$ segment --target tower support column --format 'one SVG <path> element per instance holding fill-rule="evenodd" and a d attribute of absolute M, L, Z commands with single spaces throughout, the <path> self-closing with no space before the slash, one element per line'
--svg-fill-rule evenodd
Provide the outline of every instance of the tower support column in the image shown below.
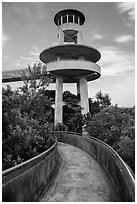
<path fill-rule="evenodd" d="M 81 77 L 79 78 L 80 90 L 80 96 L 81 100 L 80 104 L 83 109 L 82 110 L 82 114 L 87 114 L 89 111 L 89 107 L 88 96 L 88 92 L 87 79 L 85 77 Z"/>
<path fill-rule="evenodd" d="M 77 95 L 80 94 L 80 84 L 79 79 L 77 83 L 76 82 L 77 88 Z"/>
<path fill-rule="evenodd" d="M 54 124 L 57 125 L 57 123 L 62 123 L 62 118 L 63 114 L 62 107 L 62 101 L 63 85 L 63 78 L 61 77 L 57 77 L 56 80 L 56 88 L 55 103 L 55 115 Z"/>

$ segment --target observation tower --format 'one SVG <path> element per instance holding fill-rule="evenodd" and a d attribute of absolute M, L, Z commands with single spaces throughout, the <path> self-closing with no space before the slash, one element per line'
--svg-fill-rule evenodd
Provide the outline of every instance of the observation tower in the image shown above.
<path fill-rule="evenodd" d="M 88 89 L 87 82 L 98 79 L 101 75 L 101 68 L 95 63 L 101 58 L 100 52 L 94 48 L 87 46 L 83 45 L 83 37 L 81 28 L 85 21 L 85 16 L 80 11 L 72 9 L 67 9 L 59 12 L 54 16 L 54 22 L 58 28 L 57 31 L 58 45 L 50 47 L 44 50 L 40 55 L 40 60 L 45 63 L 47 67 L 47 71 L 56 78 L 56 85 L 55 108 L 55 120 L 53 124 L 62 123 L 63 113 L 63 106 L 64 104 L 62 94 L 63 96 L 63 83 L 77 83 L 77 94 L 80 94 L 80 100 L 79 104 L 82 108 L 82 114 L 86 114 L 89 112 L 88 93 Z"/>

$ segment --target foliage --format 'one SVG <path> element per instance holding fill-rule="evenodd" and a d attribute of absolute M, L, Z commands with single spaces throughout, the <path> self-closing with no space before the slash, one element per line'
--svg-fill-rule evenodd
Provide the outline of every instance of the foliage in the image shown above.
<path fill-rule="evenodd" d="M 94 100 L 91 98 L 87 99 L 89 100 L 89 112 L 92 116 L 93 115 L 97 113 L 100 112 L 99 102 L 95 100 Z"/>
<path fill-rule="evenodd" d="M 63 101 L 64 101 L 71 105 L 72 104 L 76 105 L 79 101 L 79 96 L 76 95 L 71 93 L 71 92 L 67 90 L 68 91 L 64 91 L 63 96 Z"/>
<path fill-rule="evenodd" d="M 54 131 L 67 131 L 68 128 L 67 127 L 64 123 L 59 123 L 54 127 Z"/>
<path fill-rule="evenodd" d="M 63 94 L 63 98 L 66 105 L 64 105 L 63 110 L 63 123 L 68 127 L 68 131 L 73 132 L 77 132 L 81 133 L 82 132 L 82 128 L 83 116 L 81 113 L 81 107 L 82 106 L 78 105 L 79 100 L 79 96 L 76 96 L 76 95 L 69 92 L 70 91 L 65 91 Z"/>
<path fill-rule="evenodd" d="M 54 103 L 54 96 L 50 97 L 47 93 L 48 93 L 47 86 L 50 80 L 45 72 L 40 76 L 39 67 L 35 64 L 32 69 L 32 71 L 30 67 L 26 71 L 24 75 L 24 86 L 18 90 L 12 91 L 11 87 L 7 85 L 7 89 L 2 89 L 2 134 L 3 140 L 2 138 L 3 158 L 3 170 L 4 170 L 29 159 L 34 156 L 44 151 L 50 147 L 53 143 L 53 138 L 48 134 L 53 128 L 53 120 L 54 110 L 52 106 Z M 38 77 L 42 77 L 38 83 L 37 80 Z M 25 76 L 26 72 L 27 74 L 26 79 Z"/>
<path fill-rule="evenodd" d="M 32 95 L 34 91 L 34 94 L 36 90 L 41 87 L 44 89 L 46 89 L 53 80 L 52 76 L 48 74 L 47 69 L 48 68 L 44 65 L 43 65 L 40 63 L 37 64 L 35 63 L 32 68 L 28 64 L 28 68 L 23 71 L 22 76 L 22 80 L 24 81 L 24 85 L 22 89 L 22 91 L 25 91 L 25 93 L 32 93 Z"/>
<path fill-rule="evenodd" d="M 104 94 L 100 91 L 98 92 L 97 93 L 95 97 L 95 100 L 94 100 L 91 98 L 89 98 L 89 111 L 91 115 L 93 115 L 100 112 L 103 108 L 110 107 L 111 105 L 111 99 L 108 94 Z"/>
<path fill-rule="evenodd" d="M 78 105 L 79 103 L 79 95 L 77 95 L 73 94 L 68 91 L 65 91 L 63 95 L 63 99 L 65 103 L 64 107 L 63 108 L 63 123 L 68 127 L 68 131 L 77 132 L 82 133 L 82 127 L 84 124 L 85 116 L 82 115 L 81 110 L 82 109 L 80 105 Z M 100 112 L 103 108 L 108 107 L 111 105 L 111 99 L 108 94 L 103 94 L 100 90 L 96 95 L 96 99 L 94 100 L 90 98 L 89 99 L 89 108 L 90 114 L 87 115 L 93 115 Z"/>
<path fill-rule="evenodd" d="M 135 108 L 119 108 L 116 106 L 113 106 L 103 109 L 98 113 L 94 115 L 93 116 L 89 114 L 85 117 L 86 129 L 89 134 L 90 135 L 104 141 L 105 142 L 114 148 L 124 160 L 132 169 L 134 172 L 134 164 L 135 160 L 134 156 L 135 152 L 134 142 L 135 136 Z"/>
<path fill-rule="evenodd" d="M 26 117 L 22 117 L 20 111 L 16 109 L 12 109 L 10 115 L 5 114 L 5 118 L 4 119 L 5 121 L 9 120 L 10 122 L 7 126 L 9 130 L 8 134 L 4 134 L 4 131 L 3 134 L 3 138 L 2 142 L 3 146 L 3 170 L 12 167 L 12 166 L 27 160 L 41 153 L 45 150 L 49 148 L 52 144 L 53 143 L 50 139 L 48 131 L 47 124 L 44 125 L 40 125 L 38 121 L 33 119 L 29 119 L 26 115 Z"/>
<path fill-rule="evenodd" d="M 54 110 L 52 106 L 53 106 L 55 99 L 54 99 L 54 95 L 52 92 L 53 96 L 53 97 L 49 96 L 49 91 L 47 90 L 47 86 L 48 86 L 51 81 L 52 83 L 52 77 L 49 75 L 48 75 L 46 67 L 39 63 L 37 64 L 39 65 L 34 64 L 33 68 L 31 70 L 30 65 L 23 73 L 22 77 L 24 80 L 24 84 L 26 84 L 22 87 L 20 87 L 21 99 L 23 102 L 21 105 L 21 109 L 22 113 L 26 113 L 31 117 L 40 121 L 40 123 L 44 124 L 46 121 L 53 122 L 53 120 Z M 39 79 L 39 80 L 36 79 L 40 78 Z"/>
<path fill-rule="evenodd" d="M 32 68 L 28 65 L 28 69 L 24 71 L 22 77 L 24 81 L 24 86 L 14 91 L 8 85 L 6 89 L 2 89 L 2 133 L 3 141 L 2 139 L 3 157 L 3 170 L 9 168 L 38 154 L 50 147 L 53 141 L 49 133 L 52 130 L 77 132 L 82 133 L 83 124 L 89 135 L 100 139 L 112 146 L 132 169 L 134 172 L 135 166 L 135 107 L 131 108 L 119 108 L 116 106 L 111 106 L 111 99 L 108 94 L 103 94 L 101 91 L 96 94 L 95 100 L 89 98 L 89 108 L 90 112 L 86 115 L 81 115 L 81 107 L 79 104 L 79 99 L 80 97 L 67 91 L 63 92 L 63 99 L 64 103 L 63 112 L 63 124 L 57 124 L 56 127 L 53 127 L 54 116 L 55 92 L 54 90 L 48 90 L 47 87 L 52 80 L 52 77 L 47 72 L 46 67 L 41 64 L 35 64 Z"/>
<path fill-rule="evenodd" d="M 99 107 L 104 108 L 109 107 L 111 104 L 111 99 L 108 94 L 104 94 L 103 96 L 103 94 L 100 90 L 96 95 L 96 98 L 99 105 Z"/>

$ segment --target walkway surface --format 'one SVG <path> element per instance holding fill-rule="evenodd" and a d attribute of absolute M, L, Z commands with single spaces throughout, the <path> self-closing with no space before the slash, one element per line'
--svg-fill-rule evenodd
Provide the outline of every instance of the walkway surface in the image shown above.
<path fill-rule="evenodd" d="M 48 191 L 40 201 L 41 202 L 113 202 L 118 201 L 117 197 L 108 178 L 106 174 L 97 161 L 93 159 L 90 155 L 78 148 L 67 144 L 61 143 L 59 143 L 59 147 L 58 145 L 60 155 L 62 160 L 58 175 L 56 177 L 53 184 L 51 186 Z"/>

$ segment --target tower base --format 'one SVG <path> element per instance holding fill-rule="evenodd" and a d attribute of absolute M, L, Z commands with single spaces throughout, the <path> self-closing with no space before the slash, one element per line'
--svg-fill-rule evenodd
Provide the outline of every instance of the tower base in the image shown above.
<path fill-rule="evenodd" d="M 63 96 L 62 98 L 63 92 L 63 77 L 59 76 L 56 79 L 56 88 L 55 105 L 55 116 L 54 125 L 58 125 L 56 124 L 61 123 L 63 122 Z M 88 113 L 89 111 L 88 93 L 88 91 L 87 81 L 86 77 L 81 77 L 78 79 L 77 88 L 77 93 L 80 94 L 80 100 L 79 105 L 81 105 L 82 109 L 82 113 L 83 115 Z"/>

